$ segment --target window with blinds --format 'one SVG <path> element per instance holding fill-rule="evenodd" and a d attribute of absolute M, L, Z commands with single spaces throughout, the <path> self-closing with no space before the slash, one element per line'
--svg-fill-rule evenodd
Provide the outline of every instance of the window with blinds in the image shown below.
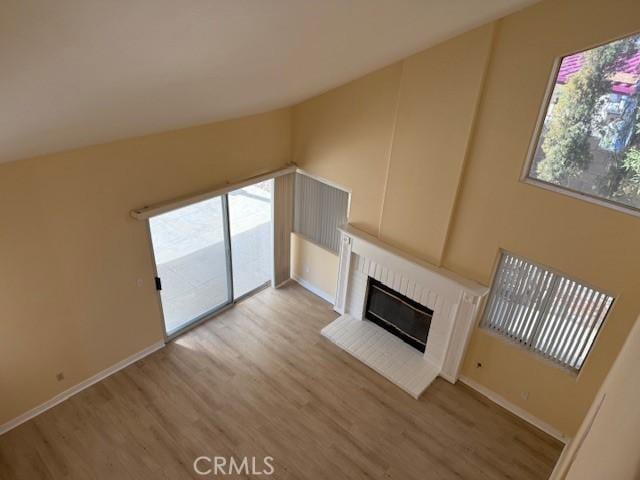
<path fill-rule="evenodd" d="M 503 251 L 480 326 L 498 333 L 563 366 L 575 371 L 581 368 L 594 342 L 614 299 L 609 295 L 559 273 Z"/>
<path fill-rule="evenodd" d="M 347 222 L 347 214 L 349 194 L 344 191 L 303 174 L 297 172 L 295 182 L 294 222 L 293 230 L 317 244 L 337 253 L 340 245 L 340 234 L 337 228 Z"/>

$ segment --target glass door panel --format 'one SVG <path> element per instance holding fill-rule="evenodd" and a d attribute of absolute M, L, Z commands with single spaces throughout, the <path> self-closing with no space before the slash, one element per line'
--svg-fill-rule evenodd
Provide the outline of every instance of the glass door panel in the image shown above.
<path fill-rule="evenodd" d="M 158 275 L 162 286 L 160 293 L 167 336 L 171 335 L 233 301 L 230 280 L 227 219 L 225 197 L 216 197 L 151 218 L 149 222 Z"/>
<path fill-rule="evenodd" d="M 273 180 L 268 180 L 233 191 L 228 194 L 232 261 L 233 269 L 233 285 L 234 299 L 241 297 L 252 291 L 265 285 L 271 280 L 273 251 L 272 244 L 272 202 Z"/>

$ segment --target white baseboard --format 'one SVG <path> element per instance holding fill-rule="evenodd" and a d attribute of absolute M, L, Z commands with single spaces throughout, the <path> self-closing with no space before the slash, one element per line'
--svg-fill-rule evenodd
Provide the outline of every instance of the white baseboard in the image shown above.
<path fill-rule="evenodd" d="M 303 287 L 326 301 L 333 305 L 335 302 L 335 296 L 323 291 L 297 275 L 292 274 L 291 278 Z"/>
<path fill-rule="evenodd" d="M 567 444 L 571 439 L 547 423 L 541 420 L 492 391 L 468 377 L 460 376 L 459 381 L 486 397 L 490 400 L 539 429 L 563 443 Z"/>
<path fill-rule="evenodd" d="M 439 376 L 443 378 L 449 382 L 453 384 L 454 384 L 457 382 L 458 378 L 451 375 L 445 372 L 440 371 Z"/>
<path fill-rule="evenodd" d="M 121 361 L 64 391 L 47 401 L 39 405 L 4 424 L 0 425 L 0 435 L 1 435 L 26 422 L 66 400 L 76 394 L 126 367 L 147 356 L 165 346 L 164 341 L 159 341 Z"/>
<path fill-rule="evenodd" d="M 277 289 L 283 287 L 288 284 L 292 281 L 294 280 L 291 277 L 283 281 L 274 287 L 275 288 Z"/>

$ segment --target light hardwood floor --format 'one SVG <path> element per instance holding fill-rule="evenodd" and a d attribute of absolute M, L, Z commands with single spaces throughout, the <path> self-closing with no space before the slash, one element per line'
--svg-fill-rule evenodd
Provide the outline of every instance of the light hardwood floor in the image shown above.
<path fill-rule="evenodd" d="M 327 303 L 292 283 L 280 290 L 266 289 L 169 344 L 161 350 L 101 382 L 33 420 L 0 437 L 0 479 L 149 479 L 226 478 L 195 475 L 191 466 L 197 456 L 274 457 L 275 474 L 256 478 L 298 479 L 369 478 L 378 479 L 547 479 L 560 452 L 561 444 L 465 387 L 438 380 L 417 401 L 321 337 L 318 331 L 336 317 Z"/>

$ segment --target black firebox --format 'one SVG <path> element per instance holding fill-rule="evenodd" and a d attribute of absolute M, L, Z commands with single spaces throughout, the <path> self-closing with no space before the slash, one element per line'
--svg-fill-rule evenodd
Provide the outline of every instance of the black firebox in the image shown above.
<path fill-rule="evenodd" d="M 401 339 L 421 352 L 425 352 L 427 339 L 433 314 L 432 310 L 403 295 L 369 276 L 367 291 L 367 297 L 365 309 L 365 318 L 375 323 Z"/>

